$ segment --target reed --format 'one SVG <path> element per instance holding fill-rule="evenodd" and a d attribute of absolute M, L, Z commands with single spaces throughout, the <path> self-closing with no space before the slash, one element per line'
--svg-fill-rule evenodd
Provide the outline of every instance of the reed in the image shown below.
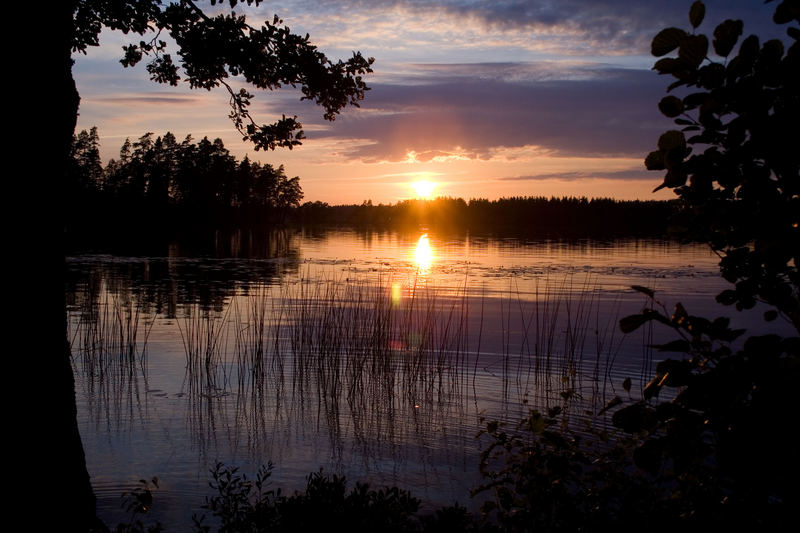
<path fill-rule="evenodd" d="M 92 376 L 103 377 L 110 373 L 131 372 L 137 364 L 141 366 L 146 364 L 146 353 L 147 341 L 154 322 L 145 316 L 143 304 L 134 300 L 130 294 L 116 294 L 87 283 L 79 306 L 70 310 L 68 323 L 71 352 L 80 358 L 82 370 Z"/>
<path fill-rule="evenodd" d="M 403 439 L 435 432 L 451 423 L 454 416 L 477 418 L 476 411 L 502 409 L 500 416 L 513 416 L 522 408 L 533 407 L 544 409 L 557 404 L 580 405 L 582 410 L 595 410 L 606 401 L 606 385 L 622 339 L 616 334 L 616 320 L 603 311 L 591 277 L 551 279 L 546 271 L 532 282 L 512 278 L 508 291 L 490 295 L 469 289 L 468 278 L 461 287 L 438 287 L 415 277 L 398 289 L 400 281 L 385 275 L 376 280 L 345 274 L 325 278 L 309 274 L 281 285 L 259 285 L 237 292 L 219 312 L 189 303 L 175 322 L 185 355 L 185 374 L 182 392 L 188 395 L 190 426 L 211 438 L 209 427 L 224 423 L 256 449 L 278 424 L 302 423 L 310 418 L 328 427 L 332 441 L 347 433 L 366 446 L 373 439 Z M 82 346 L 81 354 L 114 350 L 127 365 L 142 359 L 152 321 L 142 328 L 140 310 L 131 300 L 109 299 L 85 298 L 91 305 L 80 312 L 94 318 L 75 321 L 74 341 Z M 94 355 L 81 364 L 87 372 L 107 372 L 108 360 Z M 145 331 L 142 350 L 136 339 Z M 472 416 L 465 406 L 475 404 Z"/>
<path fill-rule="evenodd" d="M 130 294 L 110 291 L 103 283 L 94 280 L 85 284 L 77 304 L 69 308 L 67 325 L 70 351 L 75 371 L 82 375 L 88 401 L 103 406 L 97 413 L 105 413 L 108 420 L 133 419 L 132 413 L 141 406 L 140 379 L 146 383 L 147 369 L 147 343 L 155 318 L 145 313 L 145 305 Z"/>
<path fill-rule="evenodd" d="M 224 394 L 228 390 L 229 380 L 226 364 L 228 332 L 227 319 L 232 307 L 228 306 L 220 315 L 197 304 L 191 304 L 184 307 L 184 317 L 176 322 L 183 345 L 186 358 L 186 383 L 190 397 L 194 395 L 214 397 Z"/>

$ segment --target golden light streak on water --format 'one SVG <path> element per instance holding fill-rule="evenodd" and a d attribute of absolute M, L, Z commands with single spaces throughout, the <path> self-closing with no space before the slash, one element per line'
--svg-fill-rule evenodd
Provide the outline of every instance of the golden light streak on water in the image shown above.
<path fill-rule="evenodd" d="M 434 260 L 434 254 L 427 234 L 423 234 L 417 242 L 414 254 L 414 259 L 420 274 L 427 274 Z"/>
<path fill-rule="evenodd" d="M 391 297 L 392 305 L 396 307 L 399 306 L 402 300 L 402 284 L 395 282 L 391 286 Z"/>

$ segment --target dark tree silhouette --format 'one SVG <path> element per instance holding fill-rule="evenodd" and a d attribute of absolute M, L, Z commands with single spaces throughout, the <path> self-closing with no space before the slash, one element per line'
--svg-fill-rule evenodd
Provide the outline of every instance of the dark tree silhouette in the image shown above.
<path fill-rule="evenodd" d="M 655 35 L 651 52 L 659 58 L 677 49 L 677 56 L 657 60 L 654 70 L 677 78 L 668 89 L 689 88 L 682 98 L 671 95 L 660 100 L 659 109 L 683 129 L 665 132 L 644 162 L 650 170 L 667 170 L 661 187 L 674 188 L 682 203 L 678 223 L 684 235 L 709 243 L 721 256 L 721 274 L 736 287 L 716 297 L 722 303 L 750 309 L 759 300 L 772 307 L 764 315 L 770 321 L 782 314 L 800 331 L 798 262 L 800 258 L 799 152 L 800 98 L 800 29 L 791 25 L 787 32 L 792 42 L 786 51 L 780 39 L 761 43 L 755 35 L 742 40 L 737 56 L 730 56 L 744 28 L 741 20 L 727 20 L 715 27 L 713 40 L 694 32 L 705 16 L 704 3 L 696 1 L 689 10 L 692 33 L 670 27 Z M 612 423 L 637 439 L 632 461 L 667 492 L 650 509 L 664 529 L 744 529 L 782 531 L 797 523 L 800 495 L 797 487 L 800 465 L 790 426 L 800 406 L 795 385 L 800 378 L 800 338 L 757 334 L 737 342 L 745 330 L 731 328 L 729 318 L 692 316 L 679 302 L 670 315 L 650 288 L 634 286 L 652 301 L 641 313 L 621 318 L 620 329 L 627 334 L 653 320 L 673 330 L 677 339 L 652 348 L 683 355 L 658 362 L 654 378 L 643 389 L 642 399 L 613 412 Z M 773 18 L 778 25 L 800 20 L 797 0 L 778 3 Z M 710 60 L 709 44 L 721 60 Z"/>
<path fill-rule="evenodd" d="M 297 118 L 285 117 L 273 124 L 259 125 L 249 114 L 252 93 L 232 87 L 230 77 L 239 76 L 258 89 L 272 89 L 286 85 L 299 86 L 303 97 L 323 106 L 325 118 L 331 120 L 347 105 L 357 105 L 367 88 L 361 76 L 371 72 L 371 61 L 357 53 L 345 62 L 328 60 L 308 39 L 291 33 L 277 17 L 259 27 L 249 26 L 244 17 L 232 13 L 210 16 L 193 0 L 182 0 L 164 5 L 158 0 L 72 0 L 49 3 L 36 15 L 46 47 L 30 62 L 41 76 L 39 84 L 47 86 L 48 96 L 37 101 L 37 110 L 47 116 L 47 156 L 39 169 L 41 179 L 24 182 L 21 193 L 39 199 L 39 210 L 21 215 L 32 252 L 25 259 L 45 269 L 32 282 L 19 316 L 29 324 L 17 333 L 36 341 L 34 350 L 22 358 L 23 373 L 38 378 L 37 395 L 31 402 L 30 425 L 23 438 L 30 450 L 48 442 L 48 453 L 34 467 L 24 493 L 34 500 L 51 484 L 59 483 L 58 495 L 47 499 L 48 510 L 35 517 L 41 530 L 89 530 L 95 523 L 94 500 L 77 426 L 74 384 L 65 332 L 63 223 L 68 206 L 63 193 L 80 101 L 72 74 L 73 55 L 98 44 L 100 32 L 105 28 L 141 35 L 151 39 L 124 47 L 123 66 L 132 66 L 148 56 L 147 69 L 154 81 L 175 85 L 184 78 L 192 88 L 210 89 L 222 85 L 230 92 L 231 117 L 237 129 L 258 148 L 294 147 L 304 138 Z M 175 60 L 164 43 L 158 37 L 167 33 L 177 45 Z M 210 5 L 225 4 L 235 7 L 238 0 L 210 0 Z M 246 4 L 258 4 L 260 0 L 246 0 Z M 153 194 L 160 194 L 158 186 L 153 186 Z"/>
<path fill-rule="evenodd" d="M 253 163 L 246 157 L 240 164 L 226 149 L 221 139 L 209 140 L 206 136 L 195 144 L 189 135 L 180 145 L 170 131 L 153 139 L 153 133 L 147 133 L 132 143 L 127 138 L 120 150 L 120 160 L 110 160 L 105 170 L 100 163 L 96 127 L 89 131 L 83 130 L 75 136 L 68 183 L 64 186 L 71 205 L 80 205 L 81 209 L 69 214 L 67 222 L 68 235 L 77 237 L 112 236 L 118 238 L 121 229 L 140 231 L 144 223 L 140 220 L 141 214 L 146 214 L 147 224 L 167 230 L 203 226 L 198 220 L 207 221 L 218 229 L 235 226 L 253 229 L 284 221 L 288 210 L 298 206 L 303 196 L 298 177 L 286 177 L 283 165 L 276 168 L 268 164 Z M 104 221 L 101 232 L 95 227 L 98 218 Z"/>
<path fill-rule="evenodd" d="M 714 29 L 713 38 L 676 28 L 663 29 L 652 41 L 652 53 L 659 58 L 677 50 L 677 57 L 663 57 L 654 64 L 655 71 L 676 78 L 667 91 L 686 88 L 683 97 L 668 95 L 659 102 L 659 110 L 682 128 L 668 131 L 659 138 L 658 149 L 648 155 L 645 162 L 649 170 L 667 170 L 663 183 L 655 189 L 673 188 L 684 206 L 675 226 L 684 235 L 707 242 L 721 255 L 721 274 L 736 287 L 719 294 L 718 301 L 747 309 L 762 300 L 787 317 L 800 332 L 800 149 L 800 43 L 800 27 L 788 26 L 789 47 L 776 39 L 761 43 L 755 34 L 743 39 L 736 55 L 732 53 L 743 31 L 742 20 L 725 20 Z M 777 25 L 800 21 L 800 9 L 796 0 L 780 1 L 772 18 Z M 704 19 L 705 7 L 699 0 L 691 6 L 690 23 L 696 29 Z M 765 316 L 776 318 L 775 310 Z"/>
<path fill-rule="evenodd" d="M 76 195 L 88 195 L 96 192 L 101 184 L 103 171 L 99 150 L 99 137 L 97 127 L 92 127 L 89 131 L 83 130 L 73 140 L 71 165 L 68 170 L 66 190 L 72 190 Z"/>

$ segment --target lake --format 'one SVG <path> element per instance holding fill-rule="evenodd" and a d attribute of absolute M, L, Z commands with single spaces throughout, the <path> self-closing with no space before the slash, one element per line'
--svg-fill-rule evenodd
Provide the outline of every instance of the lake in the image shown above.
<path fill-rule="evenodd" d="M 591 417 L 631 379 L 634 394 L 650 380 L 658 354 L 646 345 L 673 338 L 663 328 L 651 327 L 623 336 L 617 326 L 618 319 L 650 303 L 630 285 L 652 287 L 667 310 L 680 301 L 692 314 L 732 316 L 734 325 L 765 328 L 756 311 L 744 315 L 714 303 L 714 296 L 728 285 L 718 276 L 718 258 L 705 246 L 650 240 L 581 241 L 535 240 L 440 234 L 423 229 L 415 233 L 289 230 L 260 235 L 246 233 L 218 234 L 204 243 L 172 243 L 143 254 L 76 253 L 68 257 L 67 297 L 80 429 L 101 517 L 113 525 L 122 518 L 119 494 L 134 487 L 139 479 L 159 478 L 152 515 L 172 531 L 185 530 L 209 492 L 210 469 L 220 461 L 253 476 L 260 465 L 273 461 L 272 486 L 288 491 L 304 488 L 306 475 L 321 470 L 379 486 L 396 485 L 411 491 L 428 508 L 457 502 L 475 510 L 468 491 L 479 483 L 478 454 L 487 442 L 474 438 L 484 419 L 514 422 L 528 409 L 563 405 L 575 419 Z"/>

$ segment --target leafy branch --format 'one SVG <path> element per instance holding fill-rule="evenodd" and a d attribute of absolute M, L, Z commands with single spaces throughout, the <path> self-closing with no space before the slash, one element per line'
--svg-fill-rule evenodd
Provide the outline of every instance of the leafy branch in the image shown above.
<path fill-rule="evenodd" d="M 742 39 L 737 54 L 733 51 L 745 29 L 742 20 L 725 20 L 714 28 L 712 40 L 695 32 L 705 17 L 705 5 L 697 0 L 690 9 L 691 32 L 672 27 L 660 31 L 652 41 L 651 53 L 658 58 L 653 68 L 660 74 L 675 78 L 666 91 L 684 88 L 683 95 L 666 95 L 658 104 L 659 110 L 681 128 L 667 131 L 659 137 L 657 149 L 646 155 L 645 166 L 650 170 L 667 171 L 657 190 L 670 187 L 679 196 L 682 208 L 672 222 L 672 231 L 683 238 L 707 242 L 719 256 L 722 276 L 736 287 L 719 295 L 718 302 L 748 310 L 761 300 L 776 309 L 764 318 L 784 315 L 800 332 L 800 153 L 797 149 L 800 112 L 800 28 L 790 25 L 786 31 L 791 43 L 788 47 L 778 38 L 761 43 L 755 34 Z M 776 8 L 773 20 L 778 24 L 800 22 L 796 1 L 784 0 Z"/>
<path fill-rule="evenodd" d="M 230 93 L 231 119 L 244 140 L 253 142 L 256 149 L 291 148 L 300 144 L 304 136 L 297 118 L 284 117 L 272 124 L 259 125 L 250 117 L 249 108 L 253 95 L 244 89 L 234 90 L 226 79 L 237 76 L 258 89 L 274 90 L 286 85 L 300 88 L 303 100 L 310 100 L 324 108 L 323 118 L 331 122 L 347 105 L 357 107 L 369 89 L 363 77 L 372 72 L 373 58 L 367 58 L 356 52 L 346 61 L 332 62 L 309 41 L 309 36 L 294 35 L 278 16 L 258 27 L 249 25 L 244 17 L 233 12 L 210 17 L 193 0 L 182 0 L 162 8 L 157 0 L 141 2 L 126 1 L 103 3 L 79 2 L 75 13 L 76 20 L 84 21 L 83 30 L 73 38 L 73 50 L 85 53 L 87 46 L 97 46 L 100 28 L 105 25 L 118 30 L 140 34 L 155 30 L 156 38 L 124 46 L 121 62 L 124 67 L 133 67 L 146 56 L 153 56 L 146 68 L 153 81 L 175 85 L 183 79 L 193 88 L 211 89 L 223 85 Z M 158 39 L 162 32 L 167 32 L 177 46 L 178 64 L 167 51 L 167 42 Z M 233 8 L 238 4 L 237 0 L 211 0 L 211 5 L 227 3 Z M 246 4 L 259 4 L 260 0 L 246 0 Z"/>

